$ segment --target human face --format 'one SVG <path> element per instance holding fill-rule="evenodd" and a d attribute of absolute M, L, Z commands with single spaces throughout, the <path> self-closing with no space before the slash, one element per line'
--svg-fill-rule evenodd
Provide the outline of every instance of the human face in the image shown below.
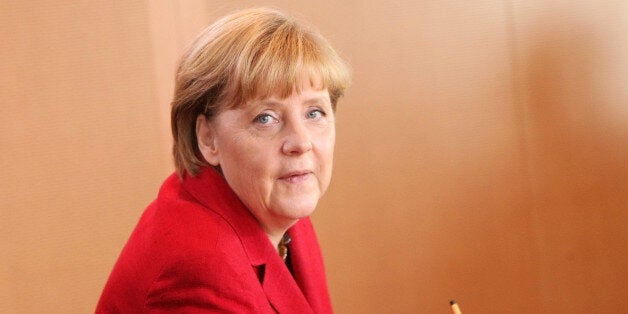
<path fill-rule="evenodd" d="M 335 136 L 334 114 L 331 104 L 328 91 L 305 87 L 298 93 L 294 93 L 283 99 L 273 96 L 266 99 L 251 100 L 242 106 L 220 112 L 209 122 L 201 115 L 197 121 L 197 132 L 200 150 L 207 161 L 214 166 L 220 165 L 225 178 L 231 188 L 258 220 L 269 236 L 282 234 L 299 219 L 310 215 L 314 210 L 320 198 L 328 187 L 331 177 Z"/>

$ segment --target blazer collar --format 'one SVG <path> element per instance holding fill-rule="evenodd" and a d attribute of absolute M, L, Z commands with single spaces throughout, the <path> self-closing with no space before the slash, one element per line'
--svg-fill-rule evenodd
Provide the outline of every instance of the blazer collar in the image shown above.
<path fill-rule="evenodd" d="M 183 178 L 183 188 L 205 207 L 222 216 L 231 226 L 238 236 L 252 266 L 257 267 L 262 267 L 264 275 L 261 283 L 268 299 L 278 312 L 294 312 L 307 313 L 311 308 L 304 294 L 299 287 L 276 250 L 255 218 L 239 199 L 229 186 L 223 176 L 214 169 L 209 167 L 203 167 L 198 175 L 192 176 L 186 173 Z"/>

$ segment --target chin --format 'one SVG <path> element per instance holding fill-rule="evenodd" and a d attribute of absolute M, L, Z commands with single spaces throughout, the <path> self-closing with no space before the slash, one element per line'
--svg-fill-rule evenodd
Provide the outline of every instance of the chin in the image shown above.
<path fill-rule="evenodd" d="M 300 219 L 308 217 L 315 211 L 318 202 L 313 202 L 309 201 L 309 202 L 289 202 L 284 208 L 283 212 L 283 216 L 292 219 Z M 295 204 L 296 203 L 296 207 Z"/>

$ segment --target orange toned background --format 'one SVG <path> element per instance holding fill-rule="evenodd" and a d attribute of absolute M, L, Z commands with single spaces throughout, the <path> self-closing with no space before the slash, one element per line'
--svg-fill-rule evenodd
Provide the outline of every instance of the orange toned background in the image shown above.
<path fill-rule="evenodd" d="M 235 9 L 262 3 L 276 6 L 311 21 L 329 38 L 353 68 L 354 82 L 338 109 L 336 164 L 332 186 L 314 216 L 326 260 L 332 297 L 337 313 L 449 313 L 448 300 L 456 298 L 465 313 L 618 313 L 628 293 L 628 116 L 628 3 L 622 1 L 297 1 L 28 1 L 6 0 L 0 1 L 0 148 L 0 253 L 0 313 L 91 313 L 120 250 L 146 205 L 154 198 L 163 179 L 172 171 L 168 117 L 175 63 L 186 43 L 213 20 Z"/>

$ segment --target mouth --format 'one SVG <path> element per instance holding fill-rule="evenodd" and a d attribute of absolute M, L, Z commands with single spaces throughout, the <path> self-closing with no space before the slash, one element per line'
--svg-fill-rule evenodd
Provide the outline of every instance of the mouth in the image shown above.
<path fill-rule="evenodd" d="M 307 180 L 312 175 L 312 171 L 307 171 L 303 170 L 305 171 L 298 171 L 290 172 L 281 176 L 279 179 L 286 182 L 291 183 L 299 183 Z"/>

